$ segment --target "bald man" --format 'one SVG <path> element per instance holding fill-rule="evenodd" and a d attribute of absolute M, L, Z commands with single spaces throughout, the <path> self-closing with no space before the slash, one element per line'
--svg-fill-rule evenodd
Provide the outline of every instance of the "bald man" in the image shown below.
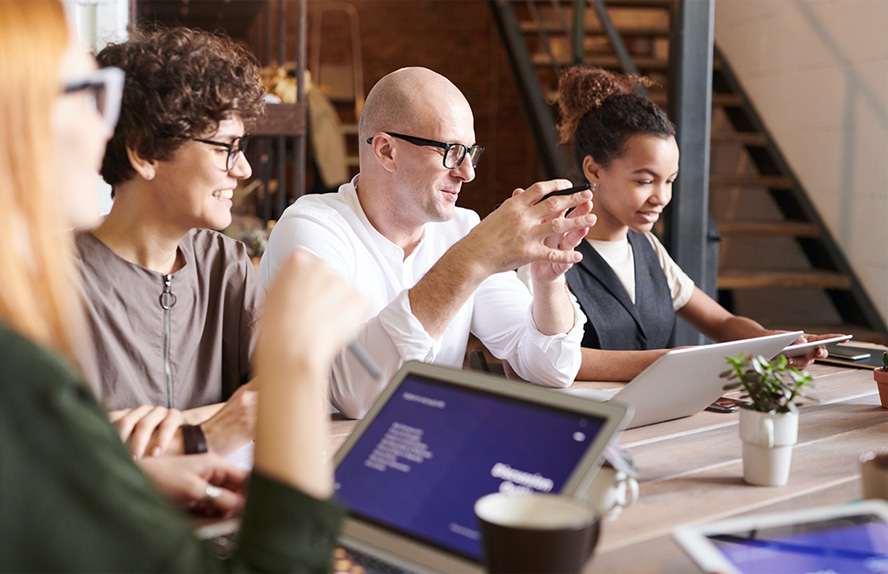
<path fill-rule="evenodd" d="M 470 332 L 479 338 L 496 357 L 507 361 L 521 378 L 546 386 L 565 387 L 572 383 L 580 364 L 580 346 L 585 318 L 569 297 L 563 273 L 582 258 L 575 248 L 593 223 L 590 191 L 540 200 L 549 192 L 571 187 L 569 180 L 554 180 L 518 190 L 482 222 L 475 212 L 455 206 L 463 184 L 472 181 L 483 148 L 476 144 L 471 107 L 461 92 L 445 77 L 424 68 L 403 68 L 382 78 L 369 93 L 360 118 L 360 174 L 336 193 L 302 197 L 286 210 L 272 232 L 260 266 L 260 277 L 267 286 L 290 250 L 302 248 L 324 260 L 375 304 L 358 340 L 383 370 L 382 377 L 374 378 L 347 349 L 338 358 L 333 366 L 330 399 L 347 417 L 362 418 L 394 373 L 409 359 L 461 368 Z M 512 270 L 531 263 L 533 296 Z"/>

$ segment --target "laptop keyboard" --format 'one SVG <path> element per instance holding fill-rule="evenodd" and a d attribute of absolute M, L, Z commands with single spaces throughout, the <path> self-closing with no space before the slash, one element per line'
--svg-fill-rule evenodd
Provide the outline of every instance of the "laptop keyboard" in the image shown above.
<path fill-rule="evenodd" d="M 345 573 L 358 574 L 362 573 L 371 574 L 410 574 L 410 570 L 405 570 L 361 552 L 352 548 L 337 548 L 334 552 L 333 573 Z"/>
<path fill-rule="evenodd" d="M 231 556 L 237 548 L 239 531 L 234 531 L 225 534 L 206 539 L 205 542 L 209 547 L 213 554 L 220 558 L 227 558 Z"/>
<path fill-rule="evenodd" d="M 333 557 L 333 573 L 338 574 L 410 574 L 410 571 L 398 567 L 351 548 L 347 549 L 339 547 L 334 550 Z M 221 558 L 229 558 L 238 547 L 238 532 L 235 531 L 204 540 L 213 554 Z"/>

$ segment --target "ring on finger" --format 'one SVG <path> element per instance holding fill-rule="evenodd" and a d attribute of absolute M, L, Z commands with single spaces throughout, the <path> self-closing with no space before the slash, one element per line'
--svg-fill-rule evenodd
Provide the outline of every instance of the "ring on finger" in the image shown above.
<path fill-rule="evenodd" d="M 204 501 L 212 503 L 218 499 L 222 492 L 220 488 L 211 484 L 208 484 L 205 490 L 205 494 Z"/>

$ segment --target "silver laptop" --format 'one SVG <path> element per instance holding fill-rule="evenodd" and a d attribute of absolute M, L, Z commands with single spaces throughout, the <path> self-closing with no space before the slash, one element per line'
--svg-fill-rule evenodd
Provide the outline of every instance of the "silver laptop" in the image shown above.
<path fill-rule="evenodd" d="M 631 411 L 617 401 L 605 403 L 586 400 L 525 383 L 489 375 L 410 361 L 403 367 L 337 453 L 334 489 L 337 500 L 349 509 L 341 542 L 348 550 L 365 553 L 388 564 L 414 572 L 482 572 L 482 546 L 473 508 L 475 501 L 490 492 L 559 492 L 582 497 L 601 464 L 605 445 L 625 426 Z"/>
<path fill-rule="evenodd" d="M 567 393 L 599 400 L 614 399 L 633 407 L 634 413 L 628 428 L 632 428 L 679 418 L 695 414 L 703 410 L 724 394 L 724 387 L 727 381 L 718 375 L 730 369 L 725 357 L 744 353 L 764 356 L 770 359 L 779 353 L 789 344 L 797 339 L 803 332 L 797 331 L 747 339 L 671 350 L 652 363 L 617 393 L 587 389 L 578 389 Z"/>

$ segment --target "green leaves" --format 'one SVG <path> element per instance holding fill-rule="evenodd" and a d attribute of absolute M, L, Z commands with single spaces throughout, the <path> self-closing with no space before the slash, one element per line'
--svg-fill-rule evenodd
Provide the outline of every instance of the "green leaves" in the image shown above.
<path fill-rule="evenodd" d="M 798 397 L 808 397 L 802 393 L 802 387 L 812 384 L 813 378 L 805 371 L 799 371 L 795 366 L 788 366 L 788 359 L 782 355 L 777 356 L 773 361 L 769 361 L 762 356 L 752 356 L 742 353 L 736 357 L 725 357 L 731 368 L 720 375 L 730 382 L 724 386 L 724 390 L 734 390 L 742 387 L 746 393 L 747 407 L 760 412 L 784 413 L 793 410 L 793 401 Z"/>

